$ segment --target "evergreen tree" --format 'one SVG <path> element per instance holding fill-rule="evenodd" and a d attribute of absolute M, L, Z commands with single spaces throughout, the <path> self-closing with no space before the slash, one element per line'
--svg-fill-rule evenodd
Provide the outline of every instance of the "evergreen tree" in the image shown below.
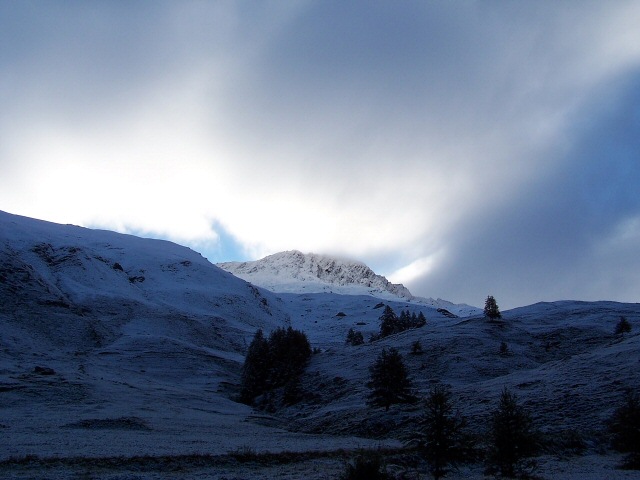
<path fill-rule="evenodd" d="M 624 404 L 617 408 L 614 412 L 609 422 L 609 430 L 612 434 L 612 444 L 615 449 L 621 452 L 628 454 L 623 465 L 624 468 L 633 469 L 640 469 L 640 395 L 629 390 L 625 397 Z"/>
<path fill-rule="evenodd" d="M 409 329 L 411 326 L 411 316 L 409 311 L 407 310 L 402 310 L 400 316 L 398 320 L 397 332 L 402 331 Z"/>
<path fill-rule="evenodd" d="M 456 465 L 469 458 L 473 447 L 471 437 L 465 432 L 466 426 L 466 421 L 454 408 L 451 399 L 451 392 L 448 386 L 436 385 L 430 392 L 426 400 L 424 417 L 421 421 L 421 449 L 429 466 L 429 471 L 436 480 L 446 476 Z"/>
<path fill-rule="evenodd" d="M 413 314 L 408 310 L 402 310 L 399 317 L 395 313 L 392 308 L 386 305 L 382 314 L 379 318 L 380 322 L 380 332 L 379 337 L 381 338 L 407 330 L 411 328 L 417 328 L 426 324 L 426 319 L 421 311 L 419 315 Z"/>
<path fill-rule="evenodd" d="M 271 332 L 268 342 L 269 346 L 270 372 L 269 378 L 272 388 L 283 386 L 302 372 L 311 354 L 311 347 L 305 334 L 288 326 L 288 329 L 279 328 Z"/>
<path fill-rule="evenodd" d="M 240 400 L 250 405 L 256 397 L 270 390 L 288 385 L 290 393 L 288 397 L 291 401 L 298 388 L 298 384 L 292 382 L 302 373 L 311 354 L 311 347 L 305 334 L 290 327 L 287 329 L 279 328 L 271 332 L 268 339 L 265 339 L 262 330 L 257 331 L 249 347 L 242 370 Z"/>
<path fill-rule="evenodd" d="M 387 480 L 391 478 L 378 455 L 368 454 L 370 455 L 360 456 L 356 458 L 355 463 L 347 463 L 345 471 L 340 480 Z"/>
<path fill-rule="evenodd" d="M 495 299 L 493 296 L 489 295 L 485 302 L 484 313 L 485 317 L 487 317 L 492 320 L 499 319 L 503 316 L 500 314 L 499 308 Z"/>
<path fill-rule="evenodd" d="M 498 473 L 504 477 L 513 478 L 517 475 L 522 475 L 534 467 L 535 463 L 530 459 L 538 452 L 538 434 L 534 429 L 532 419 L 522 406 L 518 404 L 516 395 L 512 393 L 505 387 L 501 395 L 498 409 L 492 415 L 491 420 L 490 439 L 491 443 L 488 461 L 488 473 Z"/>
<path fill-rule="evenodd" d="M 619 321 L 616 325 L 614 333 L 615 335 L 619 335 L 623 337 L 625 333 L 629 333 L 631 330 L 631 325 L 626 318 L 627 317 L 621 316 Z"/>
<path fill-rule="evenodd" d="M 420 341 L 418 340 L 417 340 L 412 343 L 411 352 L 411 353 L 415 355 L 419 355 L 423 353 L 423 348 Z"/>
<path fill-rule="evenodd" d="M 353 328 L 350 328 L 347 335 L 346 342 L 348 344 L 355 346 L 360 345 L 364 343 L 364 338 L 361 332 L 357 331 L 354 331 Z"/>
<path fill-rule="evenodd" d="M 248 349 L 242 371 L 240 401 L 244 403 L 251 403 L 255 397 L 264 392 L 267 388 L 269 369 L 269 345 L 260 328 L 256 333 Z"/>
<path fill-rule="evenodd" d="M 371 379 L 366 385 L 372 390 L 369 396 L 369 403 L 374 406 L 383 406 L 387 411 L 392 404 L 415 402 L 416 399 L 412 391 L 412 384 L 402 357 L 398 351 L 394 348 L 384 348 L 374 364 L 370 367 Z"/>
<path fill-rule="evenodd" d="M 396 314 L 390 306 L 385 305 L 384 311 L 379 318 L 380 322 L 380 336 L 385 337 L 393 334 L 399 332 L 399 320 Z"/>

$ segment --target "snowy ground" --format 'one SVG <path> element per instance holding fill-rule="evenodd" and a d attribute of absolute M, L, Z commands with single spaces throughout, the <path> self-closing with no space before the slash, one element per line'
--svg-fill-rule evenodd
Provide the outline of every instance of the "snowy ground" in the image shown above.
<path fill-rule="evenodd" d="M 189 478 L 209 479 L 294 478 L 316 479 L 337 478 L 356 448 L 402 447 L 410 440 L 421 406 L 393 406 L 389 412 L 366 407 L 368 369 L 383 348 L 393 346 L 404 355 L 419 395 L 424 395 L 435 382 L 451 383 L 456 403 L 480 436 L 504 386 L 513 389 L 558 451 L 540 458 L 539 476 L 550 479 L 640 478 L 640 473 L 615 470 L 621 458 L 608 450 L 603 433 L 605 422 L 627 389 L 640 386 L 640 304 L 565 302 L 543 303 L 504 312 L 504 321 L 490 322 L 478 315 L 455 319 L 431 305 L 400 298 L 392 301 L 357 292 L 271 292 L 254 287 L 213 266 L 194 251 L 170 243 L 35 221 L 0 213 L 0 478 L 87 478 L 122 479 Z M 288 324 L 306 332 L 316 352 L 301 383 L 305 402 L 271 412 L 257 411 L 233 401 L 247 344 L 257 328 L 268 330 Z M 399 311 L 424 312 L 428 325 L 355 348 L 344 343 L 349 327 L 361 331 L 366 339 L 377 330 L 382 301 Z M 568 456 L 561 439 L 576 434 L 585 442 L 582 455 Z M 611 334 L 622 314 L 633 324 L 633 331 L 622 339 Z M 390 457 L 389 471 L 417 479 L 415 470 Z M 481 465 L 473 465 L 447 478 L 483 478 Z M 412 356 L 411 345 L 420 340 L 424 353 Z M 498 353 L 501 341 L 508 343 L 508 355 Z"/>

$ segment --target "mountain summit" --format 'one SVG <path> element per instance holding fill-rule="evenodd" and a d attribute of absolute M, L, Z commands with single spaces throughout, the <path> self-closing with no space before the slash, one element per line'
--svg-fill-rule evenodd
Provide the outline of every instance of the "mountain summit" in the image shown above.
<path fill-rule="evenodd" d="M 364 263 L 311 253 L 305 254 L 296 250 L 275 253 L 257 261 L 217 263 L 217 266 L 244 280 L 277 293 L 325 293 L 329 292 L 352 295 L 369 295 L 387 300 L 409 301 L 445 309 L 460 316 L 466 316 L 480 313 L 478 308 L 463 304 L 455 304 L 446 300 L 416 297 L 402 284 L 393 284 L 383 276 L 375 273 Z"/>
<path fill-rule="evenodd" d="M 241 278 L 273 291 L 280 292 L 298 292 L 313 293 L 334 291 L 339 293 L 384 295 L 388 294 L 410 300 L 414 297 L 407 288 L 400 284 L 393 284 L 384 277 L 375 273 L 366 265 L 356 261 L 339 259 L 328 256 L 315 254 L 305 254 L 296 250 L 275 253 L 258 261 L 218 263 L 217 266 Z"/>

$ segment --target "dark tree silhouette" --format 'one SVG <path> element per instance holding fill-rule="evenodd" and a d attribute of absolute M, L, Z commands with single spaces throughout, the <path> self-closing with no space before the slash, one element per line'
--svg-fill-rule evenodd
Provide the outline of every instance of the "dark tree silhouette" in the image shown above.
<path fill-rule="evenodd" d="M 421 424 L 421 449 L 429 466 L 429 471 L 436 480 L 445 476 L 458 464 L 469 458 L 473 448 L 473 443 L 470 436 L 465 432 L 466 420 L 454 408 L 451 398 L 451 392 L 449 387 L 444 385 L 436 385 L 430 392 L 425 403 L 425 412 Z"/>
<path fill-rule="evenodd" d="M 627 391 L 624 401 L 624 404 L 617 408 L 614 412 L 609 422 L 609 430 L 612 435 L 612 446 L 617 450 L 627 454 L 623 464 L 623 468 L 640 470 L 640 395 L 631 391 Z"/>
<path fill-rule="evenodd" d="M 627 333 L 631 332 L 631 325 L 627 319 L 623 316 L 621 316 L 619 321 L 616 325 L 614 333 L 615 335 L 619 335 L 623 337 L 625 333 Z"/>
<path fill-rule="evenodd" d="M 493 320 L 498 319 L 502 317 L 499 308 L 495 299 L 493 296 L 489 295 L 485 301 L 484 314 L 488 318 Z"/>
<path fill-rule="evenodd" d="M 257 331 L 249 347 L 242 371 L 240 401 L 251 404 L 255 398 L 269 390 L 288 385 L 288 400 L 294 398 L 298 388 L 297 378 L 302 373 L 311 354 L 311 347 L 305 334 L 290 327 L 286 329 L 279 328 L 271 332 L 267 341 L 261 330 Z"/>
<path fill-rule="evenodd" d="M 341 480 L 387 480 L 391 478 L 387 472 L 383 464 L 381 459 L 378 455 L 370 454 L 371 455 L 360 456 L 356 458 L 354 463 L 348 463 L 344 473 L 341 477 Z"/>
<path fill-rule="evenodd" d="M 405 403 L 413 403 L 416 399 L 412 390 L 412 383 L 408 376 L 408 372 L 401 355 L 395 348 L 384 348 L 374 364 L 370 367 L 371 379 L 366 385 L 372 390 L 369 396 L 369 404 L 375 406 L 383 406 L 387 411 L 392 404 Z"/>
<path fill-rule="evenodd" d="M 383 337 L 391 335 L 400 331 L 399 326 L 399 319 L 396 314 L 390 306 L 385 305 L 384 311 L 379 318 L 380 322 L 380 336 Z"/>
<path fill-rule="evenodd" d="M 422 312 L 418 315 L 410 313 L 409 310 L 403 310 L 398 318 L 392 308 L 386 305 L 382 314 L 379 318 L 380 322 L 380 330 L 379 337 L 381 338 L 413 328 L 418 328 L 424 326 L 426 323 L 426 318 Z"/>
<path fill-rule="evenodd" d="M 268 340 L 270 365 L 269 380 L 271 388 L 283 386 L 295 377 L 302 373 L 311 354 L 311 348 L 306 335 L 302 332 L 289 327 L 287 329 L 279 328 L 271 332 Z"/>
<path fill-rule="evenodd" d="M 346 342 L 348 344 L 355 346 L 360 345 L 364 343 L 364 338 L 361 332 L 357 331 L 354 331 L 353 328 L 350 328 L 347 335 Z"/>
<path fill-rule="evenodd" d="M 418 339 L 412 343 L 411 352 L 414 355 L 419 355 L 423 353 L 423 348 L 421 343 Z"/>
<path fill-rule="evenodd" d="M 259 329 L 254 336 L 247 353 L 242 371 L 240 401 L 244 403 L 251 403 L 256 396 L 264 392 L 267 388 L 268 377 L 270 365 L 269 358 L 269 346 L 261 329 Z"/>
<path fill-rule="evenodd" d="M 525 475 L 535 466 L 535 462 L 531 459 L 538 451 L 538 435 L 533 426 L 532 419 L 522 406 L 518 404 L 516 395 L 512 393 L 505 387 L 501 395 L 498 408 L 492 415 L 489 435 L 491 444 L 488 459 L 488 473 L 498 473 L 504 477 L 512 478 L 516 476 Z"/>

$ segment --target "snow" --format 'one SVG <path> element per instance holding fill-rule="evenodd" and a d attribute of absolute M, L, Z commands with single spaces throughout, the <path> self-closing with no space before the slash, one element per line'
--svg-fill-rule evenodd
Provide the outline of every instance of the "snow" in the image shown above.
<path fill-rule="evenodd" d="M 436 381 L 451 384 L 455 401 L 475 432 L 483 435 L 488 417 L 505 385 L 512 389 L 550 440 L 576 431 L 585 441 L 585 453 L 567 457 L 565 452 L 540 456 L 538 474 L 545 478 L 638 478 L 638 473 L 614 470 L 621 457 L 610 452 L 603 438 L 604 424 L 628 387 L 640 385 L 640 304 L 566 301 L 534 304 L 504 312 L 502 321 L 489 321 L 472 309 L 455 319 L 442 311 L 444 301 L 433 304 L 383 290 L 384 283 L 362 264 L 295 253 L 304 267 L 288 265 L 284 255 L 248 283 L 215 266 L 194 251 L 169 242 L 48 223 L 0 212 L 0 477 L 13 478 L 185 478 L 336 478 L 343 469 L 345 450 L 404 445 L 420 416 L 420 405 L 394 406 L 389 410 L 366 408 L 368 369 L 383 348 L 396 347 L 404 357 L 419 395 L 424 395 Z M 321 351 L 313 355 L 300 385 L 306 401 L 266 413 L 233 401 L 246 348 L 257 327 L 269 331 L 288 324 L 306 332 L 313 347 Z M 368 338 L 379 329 L 380 303 L 426 315 L 427 325 L 360 346 L 345 346 L 346 332 L 352 327 Z M 245 450 L 256 452 L 322 452 L 311 458 L 297 457 L 284 464 L 231 461 L 227 453 Z M 1 462 L 27 455 L 63 459 L 55 466 L 35 461 L 23 466 Z M 471 465 L 446 478 L 483 478 L 481 465 Z M 621 315 L 633 325 L 632 333 L 617 338 L 612 332 Z M 161 457 L 176 463 L 180 470 L 174 474 L 148 465 Z M 320 281 L 310 275 L 307 265 L 333 265 Z M 111 466 L 91 469 L 81 459 L 111 459 Z M 424 354 L 411 355 L 411 345 L 420 340 Z M 215 457 L 215 468 L 191 457 Z M 36 366 L 54 369 L 52 376 L 36 372 Z M 508 344 L 509 355 L 498 354 L 501 341 Z M 149 457 L 142 469 L 134 460 L 135 456 Z M 380 283 L 361 284 L 367 278 Z"/>
<path fill-rule="evenodd" d="M 274 254 L 257 261 L 218 263 L 219 267 L 245 280 L 277 293 L 336 293 L 344 295 L 369 295 L 383 300 L 399 302 L 406 301 L 436 308 L 443 308 L 459 316 L 467 316 L 480 313 L 480 309 L 464 304 L 455 304 L 446 300 L 416 297 L 403 285 L 390 283 L 385 277 L 375 273 L 363 263 L 316 254 L 305 254 L 294 250 Z"/>

